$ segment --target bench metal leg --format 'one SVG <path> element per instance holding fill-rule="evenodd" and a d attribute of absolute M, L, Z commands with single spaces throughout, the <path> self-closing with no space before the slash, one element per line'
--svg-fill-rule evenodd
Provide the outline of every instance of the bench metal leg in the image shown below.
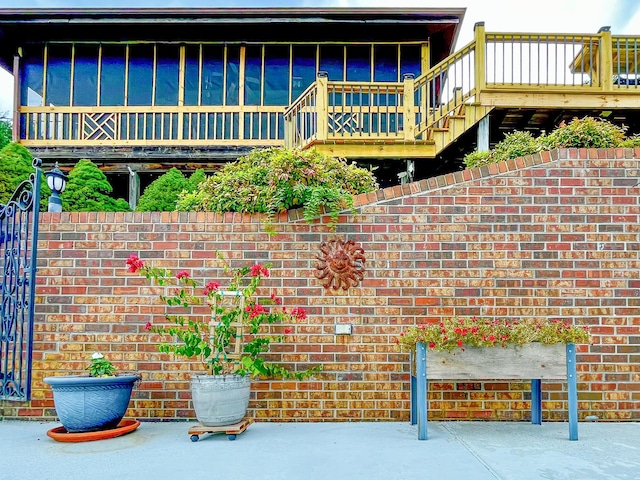
<path fill-rule="evenodd" d="M 427 440 L 427 420 L 428 416 L 427 385 L 426 347 L 426 344 L 419 342 L 416 346 L 416 389 L 415 387 L 417 410 L 418 432 L 418 440 Z"/>
<path fill-rule="evenodd" d="M 542 407 L 541 384 L 541 379 L 531 379 L 531 424 L 542 425 Z"/>
<path fill-rule="evenodd" d="M 577 399 L 577 383 L 576 360 L 576 350 L 574 344 L 567 344 L 566 347 L 568 395 L 569 436 L 569 440 L 574 441 L 578 440 L 578 422 Z"/>

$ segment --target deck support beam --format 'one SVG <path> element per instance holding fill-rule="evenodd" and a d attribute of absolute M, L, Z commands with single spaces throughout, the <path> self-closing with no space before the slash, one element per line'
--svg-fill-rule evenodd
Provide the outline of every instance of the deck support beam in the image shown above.
<path fill-rule="evenodd" d="M 477 151 L 481 152 L 485 152 L 490 150 L 490 141 L 489 114 L 481 119 L 478 123 L 477 138 Z"/>
<path fill-rule="evenodd" d="M 129 166 L 127 166 L 129 173 L 129 204 L 131 209 L 135 210 L 138 201 L 140 196 L 140 180 L 138 172 L 134 170 Z"/>

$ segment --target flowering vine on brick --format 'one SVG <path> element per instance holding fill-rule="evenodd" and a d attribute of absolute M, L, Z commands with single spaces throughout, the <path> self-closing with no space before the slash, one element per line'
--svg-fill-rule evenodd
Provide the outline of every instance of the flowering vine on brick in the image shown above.
<path fill-rule="evenodd" d="M 257 298 L 256 293 L 262 279 L 270 276 L 269 267 L 259 263 L 252 266 L 232 269 L 222 257 L 218 257 L 223 263 L 225 273 L 230 275 L 228 286 L 223 290 L 219 281 L 208 281 L 202 289 L 187 270 L 181 270 L 174 276 L 167 270 L 146 265 L 137 255 L 133 254 L 125 261 L 129 271 L 143 275 L 157 285 L 165 288 L 166 294 L 160 295 L 160 299 L 170 308 L 166 315 L 167 323 L 154 324 L 147 322 L 145 329 L 162 336 L 162 341 L 157 345 L 159 351 L 189 358 L 200 358 L 212 374 L 228 374 L 276 376 L 306 378 L 320 370 L 320 366 L 302 371 L 291 372 L 283 366 L 265 361 L 261 354 L 268 353 L 271 343 L 284 341 L 284 336 L 293 333 L 290 327 L 283 328 L 284 335 L 274 333 L 275 324 L 292 323 L 306 319 L 306 311 L 298 306 L 287 312 L 286 307 L 280 307 L 282 300 L 273 293 L 266 299 Z M 193 307 L 204 305 L 210 307 L 211 315 L 199 316 L 194 314 Z"/>

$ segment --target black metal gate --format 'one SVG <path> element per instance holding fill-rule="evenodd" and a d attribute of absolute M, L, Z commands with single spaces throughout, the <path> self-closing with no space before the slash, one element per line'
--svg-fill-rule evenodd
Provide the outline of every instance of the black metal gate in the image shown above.
<path fill-rule="evenodd" d="M 0 399 L 22 401 L 29 400 L 31 392 L 31 372 L 36 279 L 36 266 L 38 230 L 38 221 L 40 205 L 41 159 L 33 159 L 35 172 L 19 185 L 6 205 L 0 205 L 0 264 L 2 276 L 0 286 Z"/>

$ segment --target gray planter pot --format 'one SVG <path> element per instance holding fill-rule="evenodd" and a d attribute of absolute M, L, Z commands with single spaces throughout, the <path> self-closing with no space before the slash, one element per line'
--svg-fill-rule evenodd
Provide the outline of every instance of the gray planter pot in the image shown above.
<path fill-rule="evenodd" d="M 129 404 L 134 383 L 140 379 L 140 375 L 120 375 L 112 377 L 69 376 L 46 377 L 43 381 L 52 387 L 56 412 L 60 420 L 67 432 L 73 433 L 94 431 L 115 428 L 122 419 Z"/>
<path fill-rule="evenodd" d="M 202 425 L 211 427 L 229 425 L 240 422 L 245 415 L 249 402 L 251 381 L 249 376 L 229 375 L 200 375 L 192 378 L 191 387 L 193 404 L 197 419 Z"/>

